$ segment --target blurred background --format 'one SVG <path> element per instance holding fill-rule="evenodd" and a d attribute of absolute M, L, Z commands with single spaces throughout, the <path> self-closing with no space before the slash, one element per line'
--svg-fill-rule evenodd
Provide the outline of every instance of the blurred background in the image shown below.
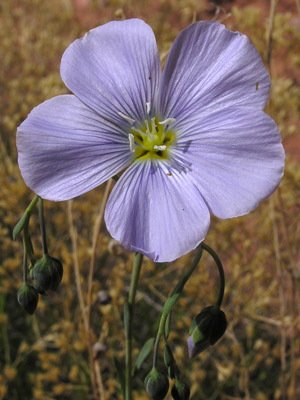
<path fill-rule="evenodd" d="M 299 220 L 300 198 L 300 136 L 299 132 L 300 90 L 300 0 L 280 0 L 273 11 L 269 1 L 145 0 L 4 0 L 0 5 L 0 300 L 0 400 L 69 400 L 94 399 L 97 391 L 99 400 L 117 400 L 122 398 L 113 361 L 114 356 L 122 363 L 125 355 L 122 322 L 122 306 L 128 290 L 133 256 L 111 239 L 103 223 L 99 236 L 95 228 L 101 219 L 101 205 L 105 199 L 105 185 L 70 202 L 45 203 L 49 253 L 63 262 L 64 276 L 58 292 L 50 296 L 42 296 L 34 316 L 27 315 L 18 305 L 16 295 L 22 283 L 22 239 L 12 240 L 12 230 L 34 195 L 25 185 L 18 169 L 15 142 L 15 130 L 33 107 L 51 97 L 68 92 L 60 78 L 59 69 L 61 56 L 68 45 L 91 28 L 109 21 L 135 17 L 144 19 L 154 29 L 163 63 L 177 34 L 195 20 L 216 19 L 231 29 L 247 34 L 262 56 L 272 76 L 272 91 L 267 111 L 278 124 L 287 154 L 285 175 L 278 190 L 248 216 L 225 221 L 213 219 L 206 243 L 216 250 L 225 267 L 227 283 L 223 305 L 229 324 L 225 336 L 214 346 L 190 361 L 187 356 L 186 340 L 192 319 L 204 307 L 214 302 L 218 292 L 217 270 L 209 258 L 205 256 L 186 289 L 174 312 L 170 342 L 184 377 L 191 387 L 191 400 L 242 399 L 290 399 L 300 399 L 300 318 L 299 314 L 300 256 L 300 227 Z M 149 260 L 145 261 L 138 291 L 134 332 L 134 355 L 149 337 L 155 336 L 160 312 L 164 302 L 191 258 L 192 254 L 168 264 L 155 264 Z M 135 399 L 147 400 L 142 381 L 152 366 L 149 358 L 137 374 L 134 384 Z M 37 255 L 42 255 L 37 214 L 35 210 L 31 219 L 30 229 Z"/>

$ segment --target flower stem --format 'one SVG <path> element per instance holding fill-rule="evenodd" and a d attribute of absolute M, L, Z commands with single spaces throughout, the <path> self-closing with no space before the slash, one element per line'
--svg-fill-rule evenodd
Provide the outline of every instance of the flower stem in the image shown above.
<path fill-rule="evenodd" d="M 126 350 L 125 373 L 125 400 L 132 400 L 132 326 L 134 310 L 136 292 L 142 264 L 143 259 L 143 255 L 139 253 L 135 253 L 134 260 L 133 268 L 130 285 L 129 293 L 127 302 L 125 304 L 124 308 L 125 316 L 124 314 L 125 324 Z"/>
<path fill-rule="evenodd" d="M 44 218 L 44 214 L 43 199 L 39 198 L 39 217 L 42 240 L 42 244 L 43 252 L 44 255 L 48 254 L 47 242 L 46 238 L 45 223 Z"/>
<path fill-rule="evenodd" d="M 24 251 L 23 260 L 23 282 L 26 283 L 27 281 L 27 251 L 25 239 L 23 238 Z"/>
<path fill-rule="evenodd" d="M 203 243 L 202 244 L 202 248 L 208 252 L 211 255 L 215 262 L 219 272 L 220 282 L 220 286 L 218 299 L 216 303 L 219 308 L 220 308 L 222 303 L 224 294 L 225 286 L 225 279 L 224 270 L 221 262 L 219 258 L 212 248 L 210 248 L 207 244 Z"/>
<path fill-rule="evenodd" d="M 165 328 L 167 319 L 169 314 L 177 302 L 183 290 L 186 283 L 197 266 L 201 258 L 202 254 L 202 250 L 203 242 L 198 247 L 197 253 L 192 263 L 182 276 L 164 305 L 155 342 L 154 348 L 153 363 L 153 368 L 156 368 L 157 360 L 158 348 L 161 336 L 165 334 Z"/>

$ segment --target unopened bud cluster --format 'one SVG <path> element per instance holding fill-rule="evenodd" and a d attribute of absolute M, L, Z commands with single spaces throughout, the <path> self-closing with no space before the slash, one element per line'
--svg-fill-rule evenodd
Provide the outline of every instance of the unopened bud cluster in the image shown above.
<path fill-rule="evenodd" d="M 22 308 L 30 314 L 33 314 L 37 306 L 39 298 L 39 294 L 46 294 L 47 291 L 56 291 L 62 279 L 63 273 L 63 267 L 60 261 L 53 257 L 48 254 L 44 254 L 42 258 L 36 262 L 30 273 L 31 278 L 34 280 L 34 287 L 26 282 L 24 282 L 18 292 L 17 297 L 19 303 Z"/>

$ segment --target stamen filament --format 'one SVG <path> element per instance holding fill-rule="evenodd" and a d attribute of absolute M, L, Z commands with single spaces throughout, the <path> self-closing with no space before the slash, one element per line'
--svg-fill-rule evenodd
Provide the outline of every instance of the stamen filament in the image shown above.
<path fill-rule="evenodd" d="M 125 119 L 126 120 L 132 125 L 135 123 L 135 120 L 131 118 L 120 112 L 118 112 L 118 115 Z"/>

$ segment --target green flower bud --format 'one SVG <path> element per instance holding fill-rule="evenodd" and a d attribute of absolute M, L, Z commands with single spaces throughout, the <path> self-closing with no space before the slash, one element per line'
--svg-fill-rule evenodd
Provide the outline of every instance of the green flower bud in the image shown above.
<path fill-rule="evenodd" d="M 227 327 L 227 323 L 225 313 L 217 306 L 215 305 L 204 308 L 194 319 L 190 332 L 190 335 L 187 341 L 188 343 L 189 357 L 192 358 L 204 350 L 211 345 L 215 344 L 223 335 Z"/>
<path fill-rule="evenodd" d="M 31 285 L 30 285 L 26 282 L 24 282 L 18 291 L 17 296 L 18 301 L 21 307 L 27 312 L 32 315 L 34 312 L 37 306 L 38 302 L 38 298 L 39 298 L 37 290 Z"/>
<path fill-rule="evenodd" d="M 161 373 L 155 368 L 154 367 L 146 377 L 145 380 L 145 385 L 147 392 L 149 395 L 153 400 L 163 400 L 165 397 L 168 391 L 169 387 L 169 382 L 168 378 L 165 374 Z"/>
<path fill-rule="evenodd" d="M 63 268 L 61 262 L 57 259 L 47 254 L 45 254 L 35 265 L 33 269 L 33 275 L 35 282 L 35 288 L 39 291 L 37 292 L 43 293 L 48 290 L 56 291 L 61 281 L 63 274 Z"/>
<path fill-rule="evenodd" d="M 176 380 L 175 385 L 172 387 L 171 394 L 174 400 L 189 400 L 190 394 L 190 390 L 188 386 L 188 385 L 183 382 Z"/>

